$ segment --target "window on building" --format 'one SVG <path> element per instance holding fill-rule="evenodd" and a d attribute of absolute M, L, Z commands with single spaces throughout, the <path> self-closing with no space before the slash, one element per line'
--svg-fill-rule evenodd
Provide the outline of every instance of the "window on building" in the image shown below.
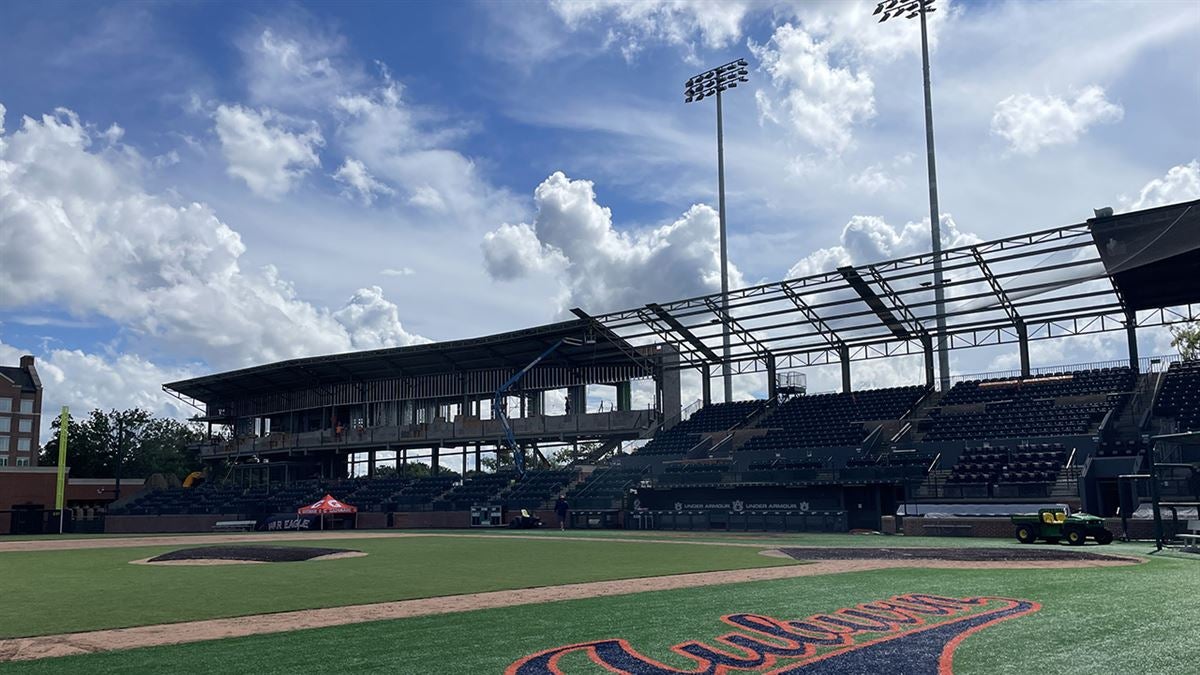
<path fill-rule="evenodd" d="M 0 456 L 0 467 L 4 467 L 8 465 L 8 457 L 6 456 Z"/>
<path fill-rule="evenodd" d="M 30 459 L 27 457 L 18 457 L 16 460 L 16 466 L 19 467 L 25 466 L 26 467 L 30 466 Z"/>
<path fill-rule="evenodd" d="M 0 453 L 5 453 L 9 451 L 10 445 L 10 441 L 9 437 L 0 437 Z"/>
<path fill-rule="evenodd" d="M 8 398 L 0 397 L 0 413 L 12 412 L 12 399 Z"/>
<path fill-rule="evenodd" d="M 20 413 L 34 413 L 34 399 L 25 398 L 20 400 Z"/>
<path fill-rule="evenodd" d="M 0 433 L 7 433 L 11 432 L 11 418 L 3 416 L 0 416 Z"/>
<path fill-rule="evenodd" d="M 27 418 L 18 420 L 18 429 L 19 433 L 32 433 L 32 419 Z"/>
<path fill-rule="evenodd" d="M 31 445 L 31 438 L 17 438 L 17 452 L 29 452 Z"/>

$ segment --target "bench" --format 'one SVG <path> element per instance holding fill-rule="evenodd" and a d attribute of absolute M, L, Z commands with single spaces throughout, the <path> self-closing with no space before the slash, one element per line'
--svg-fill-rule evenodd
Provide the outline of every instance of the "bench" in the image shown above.
<path fill-rule="evenodd" d="M 1192 552 L 1200 552 L 1200 520 L 1189 520 L 1187 526 L 1189 533 L 1185 534 L 1180 534 L 1178 537 L 1184 541 L 1184 550 Z"/>
<path fill-rule="evenodd" d="M 253 531 L 257 523 L 255 520 L 242 520 L 240 521 L 219 521 L 214 524 L 212 528 L 213 532 L 244 532 Z"/>
<path fill-rule="evenodd" d="M 973 530 L 973 526 L 965 524 L 937 523 L 923 523 L 923 532 L 928 535 L 949 536 L 970 536 Z"/>

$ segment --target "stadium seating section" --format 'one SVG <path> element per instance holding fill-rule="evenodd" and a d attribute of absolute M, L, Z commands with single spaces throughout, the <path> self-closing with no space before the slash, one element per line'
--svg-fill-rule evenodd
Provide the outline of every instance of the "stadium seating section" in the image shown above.
<path fill-rule="evenodd" d="M 501 473 L 478 473 L 471 475 L 459 485 L 452 488 L 433 502 L 433 510 L 467 510 L 477 504 L 489 503 L 499 493 L 507 488 L 512 479 L 512 475 L 506 472 Z"/>
<path fill-rule="evenodd" d="M 144 493 L 114 513 L 141 515 L 230 513 L 248 514 L 293 513 L 300 507 L 314 502 L 329 493 L 365 512 L 382 512 L 398 510 L 466 510 L 477 504 L 501 503 L 510 508 L 539 508 L 545 506 L 576 478 L 578 471 L 574 469 L 530 470 L 522 480 L 515 481 L 510 473 L 489 473 L 469 474 L 465 481 L 453 473 L 416 478 L 394 476 L 332 480 L 305 480 L 247 488 L 227 484 L 207 483 L 192 489 L 175 488 Z"/>
<path fill-rule="evenodd" d="M 693 485 L 720 484 L 730 472 L 731 466 L 728 461 L 718 462 L 706 461 L 704 462 L 674 464 L 666 466 L 660 480 L 660 484 Z"/>
<path fill-rule="evenodd" d="M 1068 451 L 1060 444 L 1023 444 L 1011 447 L 997 447 L 987 446 L 966 448 L 952 468 L 948 481 L 954 483 L 987 484 L 1051 483 L 1057 479 L 1068 457 Z"/>
<path fill-rule="evenodd" d="M 1158 416 L 1174 418 L 1178 426 L 1178 431 L 1191 431 L 1200 430 L 1200 361 L 1190 361 L 1171 364 L 1159 394 L 1155 412 Z"/>
<path fill-rule="evenodd" d="M 627 489 L 635 485 L 643 474 L 643 469 L 629 469 L 614 467 L 597 469 L 590 476 L 567 493 L 567 499 L 573 509 L 607 509 L 619 505 L 619 501 Z"/>
<path fill-rule="evenodd" d="M 925 441 L 978 440 L 1088 435 L 1094 433 L 1105 414 L 1122 404 L 1121 396 L 1135 389 L 1136 375 L 1128 368 L 1106 368 L 1055 373 L 1027 378 L 961 381 L 947 392 L 922 426 Z"/>
<path fill-rule="evenodd" d="M 992 403 L 982 412 L 959 414 L 948 414 L 944 412 L 933 416 L 924 441 L 1002 439 L 1024 437 L 1038 437 L 1083 435 L 1093 432 L 1100 421 L 1113 406 L 1108 403 L 1094 403 L 1074 405 L 1059 405 L 1052 401 L 1039 400 Z"/>
<path fill-rule="evenodd" d="M 1135 382 L 1135 375 L 1128 367 L 1075 371 L 1041 375 L 1024 379 L 1016 378 L 962 381 L 957 384 L 942 398 L 941 405 L 945 406 L 1013 400 L 1027 400 L 1083 396 L 1131 391 Z"/>
<path fill-rule="evenodd" d="M 927 391 L 925 387 L 915 386 L 842 393 L 795 397 L 785 402 L 757 426 L 771 429 L 768 434 L 753 439 L 740 449 L 744 451 L 784 451 L 805 448 L 817 448 L 860 445 L 869 432 L 864 422 L 899 419 L 910 410 Z"/>
<path fill-rule="evenodd" d="M 513 484 L 511 488 L 503 497 L 503 503 L 509 509 L 536 508 L 543 506 L 548 501 L 556 498 L 578 475 L 578 471 L 572 469 L 556 470 L 528 471 L 522 480 Z"/>
<path fill-rule="evenodd" d="M 743 423 L 764 407 L 765 402 L 757 400 L 713 404 L 700 409 L 688 419 L 677 424 L 670 429 L 659 433 L 648 443 L 637 451 L 644 455 L 682 455 L 700 442 L 702 434 L 723 431 L 733 428 Z"/>

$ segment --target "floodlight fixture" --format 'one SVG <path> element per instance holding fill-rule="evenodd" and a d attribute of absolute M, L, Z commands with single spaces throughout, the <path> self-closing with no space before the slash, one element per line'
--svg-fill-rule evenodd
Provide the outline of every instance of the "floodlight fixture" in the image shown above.
<path fill-rule="evenodd" d="M 934 0 L 884 0 L 877 5 L 873 15 L 881 16 L 878 22 L 882 23 L 892 18 L 901 18 L 910 19 L 915 18 L 922 13 L 937 11 L 932 6 Z"/>

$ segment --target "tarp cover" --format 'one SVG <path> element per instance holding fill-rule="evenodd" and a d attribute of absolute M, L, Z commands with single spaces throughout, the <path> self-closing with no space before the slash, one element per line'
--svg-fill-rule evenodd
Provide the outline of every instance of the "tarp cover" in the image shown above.
<path fill-rule="evenodd" d="M 345 504 L 328 494 L 324 498 L 308 506 L 302 507 L 297 511 L 299 515 L 342 514 L 349 514 L 358 512 L 355 506 Z"/>
<path fill-rule="evenodd" d="M 989 504 L 977 503 L 973 504 L 917 504 L 901 503 L 896 512 L 896 516 L 920 516 L 930 518 L 977 517 L 1007 516 L 1031 513 L 1035 513 L 1042 508 L 1057 508 L 1069 512 L 1068 505 L 1059 503 Z"/>

